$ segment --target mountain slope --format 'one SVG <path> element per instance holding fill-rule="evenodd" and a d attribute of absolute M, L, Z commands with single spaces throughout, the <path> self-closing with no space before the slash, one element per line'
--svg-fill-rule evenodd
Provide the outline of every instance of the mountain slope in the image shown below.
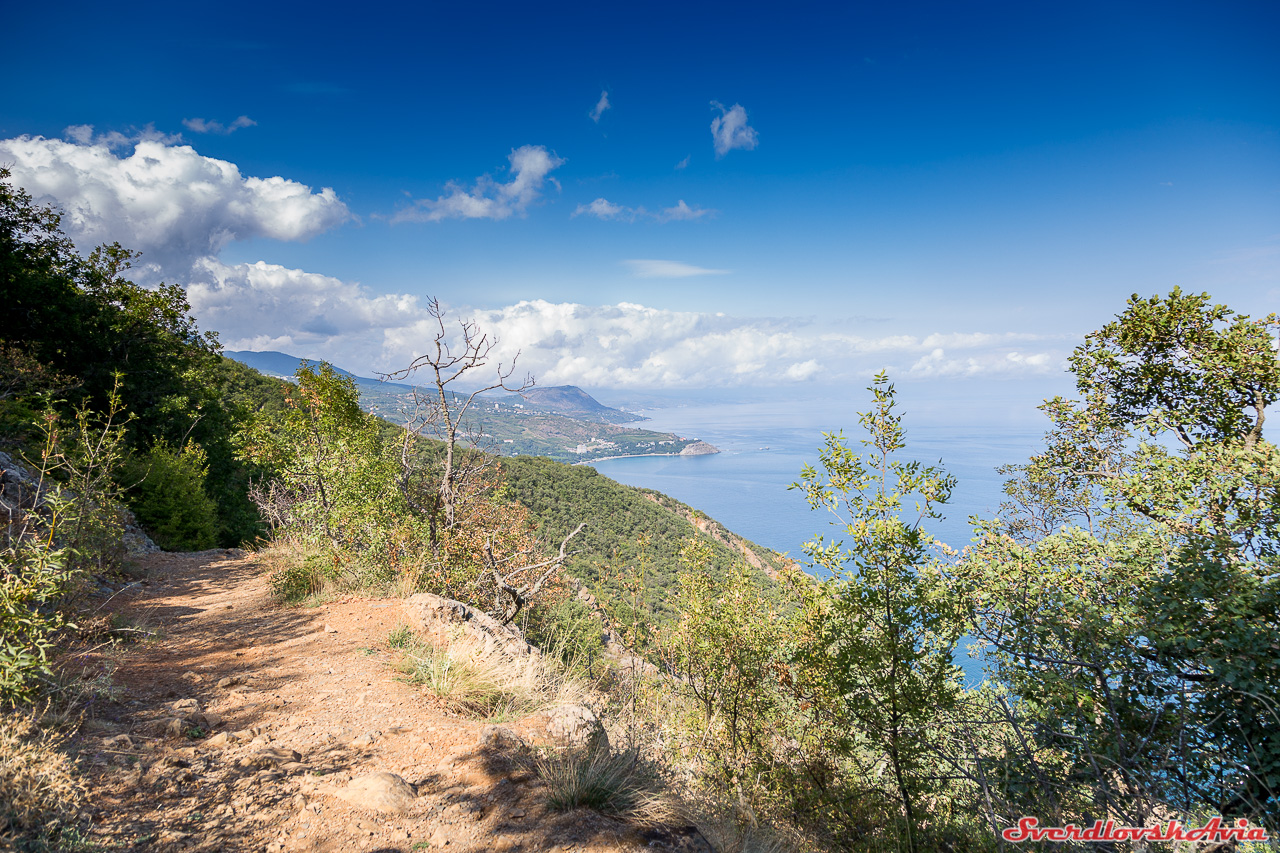
<path fill-rule="evenodd" d="M 277 351 L 224 351 L 223 355 L 267 375 L 288 379 L 293 378 L 304 359 Z M 335 372 L 341 375 L 355 377 L 348 371 L 333 365 Z M 318 361 L 306 360 L 313 364 L 318 364 Z"/>
<path fill-rule="evenodd" d="M 565 386 L 535 387 L 523 392 L 519 395 L 529 407 L 542 411 L 546 411 L 568 416 L 577 420 L 616 424 L 636 422 L 646 418 L 603 405 L 577 386 Z"/>
<path fill-rule="evenodd" d="M 501 456 L 533 455 L 550 457 L 563 462 L 586 462 L 603 458 L 652 454 L 677 455 L 690 448 L 690 452 L 719 452 L 695 438 L 637 428 L 628 424 L 643 418 L 603 405 L 575 385 L 531 389 L 518 395 L 486 395 L 476 398 L 465 420 L 469 431 L 483 448 Z M 358 376 L 335 366 L 334 371 L 355 381 L 362 408 L 394 423 L 405 424 L 413 417 L 415 386 Z M 224 355 L 267 374 L 291 378 L 304 359 L 280 352 L 230 351 Z M 466 400 L 465 395 L 447 392 L 452 405 Z"/>
<path fill-rule="evenodd" d="M 660 492 L 623 485 L 588 467 L 565 465 L 546 458 L 520 457 L 502 460 L 501 466 L 513 495 L 532 512 L 538 522 L 540 536 L 553 547 L 581 521 L 588 525 L 573 542 L 567 572 L 616 605 L 633 597 L 628 585 L 639 588 L 641 596 L 661 620 L 673 616 L 672 598 L 681 549 L 690 541 L 701 540 L 711 545 L 713 567 L 724 568 L 745 560 L 766 589 L 778 589 L 773 578 L 785 563 L 779 555 L 731 532 L 701 513 Z"/>

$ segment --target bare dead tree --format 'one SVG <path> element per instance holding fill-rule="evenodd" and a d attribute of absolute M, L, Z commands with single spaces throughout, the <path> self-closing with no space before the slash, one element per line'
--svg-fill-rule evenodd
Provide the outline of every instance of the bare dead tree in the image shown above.
<path fill-rule="evenodd" d="M 402 446 L 402 469 L 401 488 L 412 507 L 430 517 L 430 534 L 433 546 L 439 541 L 438 518 L 448 530 L 458 523 L 457 512 L 460 497 L 487 465 L 484 454 L 475 451 L 474 441 L 459 451 L 459 437 L 468 431 L 466 416 L 479 394 L 498 389 L 519 393 L 533 386 L 535 380 L 528 375 L 518 384 L 509 384 L 519 353 L 506 365 L 498 363 L 495 380 L 466 394 L 454 392 L 449 386 L 470 384 L 461 381 L 470 373 L 486 366 L 499 339 L 481 330 L 474 321 L 460 320 L 453 335 L 445 323 L 445 312 L 438 299 L 432 298 L 426 307 L 435 324 L 434 337 L 425 354 L 416 357 L 407 368 L 378 376 L 384 381 L 399 381 L 425 370 L 433 380 L 424 393 L 414 388 L 414 407 Z M 444 442 L 444 457 L 438 482 L 425 503 L 418 498 L 418 491 L 413 488 L 412 437 L 429 431 Z"/>
<path fill-rule="evenodd" d="M 511 561 L 516 555 L 501 559 L 493 555 L 491 541 L 486 542 L 484 549 L 484 561 L 486 569 L 492 576 L 496 586 L 494 616 L 503 626 L 513 621 L 528 600 L 534 597 L 555 572 L 560 569 L 569 555 L 566 550 L 569 542 L 586 527 L 586 522 L 580 524 L 561 541 L 557 555 L 548 560 L 511 569 L 503 567 L 503 563 Z M 532 579 L 540 569 L 541 574 Z"/>

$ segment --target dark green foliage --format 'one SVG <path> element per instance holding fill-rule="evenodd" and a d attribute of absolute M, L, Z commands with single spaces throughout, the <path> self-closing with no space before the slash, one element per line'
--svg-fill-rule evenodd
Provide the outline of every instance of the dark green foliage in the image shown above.
<path fill-rule="evenodd" d="M 220 356 L 216 335 L 198 331 L 183 290 L 173 284 L 147 290 L 124 278 L 135 254 L 113 243 L 83 258 L 60 230 L 60 213 L 34 203 L 28 194 L 7 182 L 8 172 L 0 168 L 0 305 L 4 305 L 5 321 L 0 327 L 0 440 L 21 445 L 32 440 L 31 417 L 50 397 L 61 414 L 68 417 L 76 407 L 105 412 L 113 393 L 131 417 L 126 443 L 136 456 L 147 456 L 155 446 L 184 447 L 193 442 L 205 455 L 204 491 L 216 507 L 215 544 L 230 546 L 255 538 L 262 532 L 261 520 L 246 494 L 249 481 L 266 473 L 237 459 L 232 438 L 253 412 L 279 410 L 285 403 L 281 384 Z"/>
<path fill-rule="evenodd" d="M 1017 702 L 1019 738 L 1007 737 L 1002 762 L 1010 774 L 1008 815 L 1089 810 L 1141 825 L 1157 814 L 1206 812 L 1274 822 L 1280 802 L 1280 600 L 1280 525 L 1280 450 L 1262 437 L 1265 408 L 1280 398 L 1280 365 L 1273 342 L 1280 318 L 1254 320 L 1175 289 L 1168 297 L 1133 298 L 1116 320 L 1089 336 L 1070 359 L 1082 401 L 1050 400 L 1044 406 L 1053 423 L 1044 452 L 1015 468 L 1002 518 L 983 523 L 978 543 L 954 569 L 953 589 L 974 613 L 973 633 L 989 643 L 988 661 Z"/>
<path fill-rule="evenodd" d="M 205 492 L 206 458 L 203 449 L 192 443 L 179 452 L 163 444 L 157 444 L 144 456 L 134 457 L 124 467 L 121 479 L 130 485 L 128 499 L 140 522 L 156 543 L 168 551 L 197 551 L 215 547 L 218 529 L 217 506 Z"/>

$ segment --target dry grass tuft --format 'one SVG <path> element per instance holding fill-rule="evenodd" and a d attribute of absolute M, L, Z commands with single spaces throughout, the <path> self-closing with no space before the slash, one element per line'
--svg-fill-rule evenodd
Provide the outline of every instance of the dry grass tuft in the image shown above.
<path fill-rule="evenodd" d="M 9 839 L 21 834 L 49 831 L 68 822 L 84 800 L 85 788 L 75 773 L 71 760 L 58 750 L 59 740 L 42 730 L 30 716 L 19 714 L 0 714 L 0 839 Z"/>
<path fill-rule="evenodd" d="M 588 808 L 602 813 L 616 815 L 645 826 L 660 826 L 670 824 L 676 814 L 670 798 L 665 794 L 662 778 L 642 761 L 637 751 L 613 752 L 606 747 L 582 750 L 547 751 L 534 758 L 534 769 L 546 786 L 548 807 L 558 811 L 567 811 L 578 808 Z"/>
<path fill-rule="evenodd" d="M 563 671 L 555 669 L 543 658 L 512 659 L 496 654 L 487 654 L 471 643 L 455 642 L 446 647 L 436 647 L 423 641 L 402 625 L 388 636 L 388 645 L 403 651 L 399 667 L 411 683 L 420 685 L 456 712 L 494 720 L 518 719 L 559 703 L 581 701 L 585 691 Z"/>

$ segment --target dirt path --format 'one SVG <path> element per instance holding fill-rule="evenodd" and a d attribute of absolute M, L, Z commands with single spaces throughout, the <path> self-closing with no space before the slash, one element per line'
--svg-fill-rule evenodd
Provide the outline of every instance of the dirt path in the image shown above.
<path fill-rule="evenodd" d="M 264 576 L 251 554 L 215 551 L 196 554 L 156 554 L 142 559 L 149 580 L 112 598 L 108 608 L 159 631 L 158 638 L 131 645 L 116 663 L 115 682 L 122 690 L 117 702 L 100 703 L 78 735 L 78 745 L 91 770 L 94 839 L 108 849 L 230 851 L 404 851 L 442 848 L 451 851 L 620 851 L 694 849 L 692 838 L 641 834 L 626 825 L 587 811 L 557 813 L 546 810 L 541 782 L 521 766 L 477 746 L 486 723 L 449 715 L 416 688 L 397 680 L 386 636 L 402 620 L 399 600 L 346 599 L 311 609 L 280 608 L 270 601 Z M 351 781 L 378 772 L 395 773 L 414 786 L 417 795 L 402 814 L 359 809 L 334 794 Z M 508 725 L 527 740 L 538 741 L 540 720 L 530 719 Z M 88 650 L 76 661 L 90 672 L 104 665 L 103 650 Z"/>

